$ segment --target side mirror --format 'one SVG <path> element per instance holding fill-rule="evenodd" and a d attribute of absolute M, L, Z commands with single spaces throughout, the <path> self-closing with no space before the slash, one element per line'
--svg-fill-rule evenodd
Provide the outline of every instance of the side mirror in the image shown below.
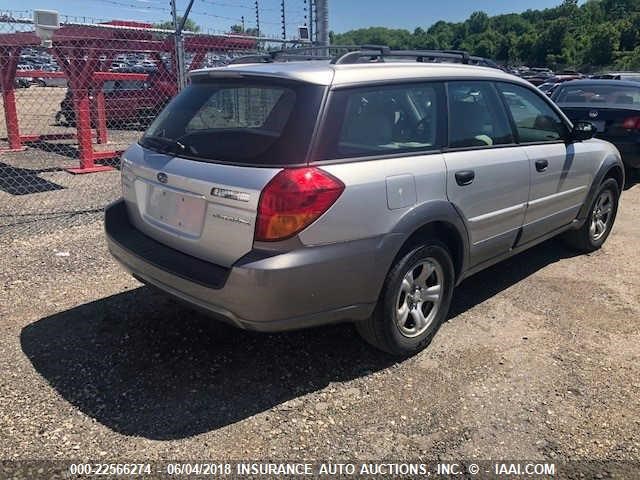
<path fill-rule="evenodd" d="M 571 139 L 575 141 L 582 141 L 590 139 L 594 137 L 596 133 L 596 128 L 592 123 L 583 121 L 578 121 L 574 123 L 573 129 L 571 135 Z"/>

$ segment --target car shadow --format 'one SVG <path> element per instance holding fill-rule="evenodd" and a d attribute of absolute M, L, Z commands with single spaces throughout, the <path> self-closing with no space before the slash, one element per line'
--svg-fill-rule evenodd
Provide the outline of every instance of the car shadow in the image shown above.
<path fill-rule="evenodd" d="M 153 288 L 141 287 L 67 310 L 42 319 L 24 328 L 20 337 L 22 349 L 37 370 L 60 395 L 83 412 L 119 433 L 160 440 L 185 438 L 238 422 L 287 401 L 321 389 L 333 382 L 344 382 L 390 366 L 397 360 L 372 349 L 359 339 L 353 327 L 347 324 L 309 330 L 276 334 L 263 334 L 245 331 L 220 323 L 166 298 Z"/>
<path fill-rule="evenodd" d="M 470 277 L 462 282 L 455 291 L 449 315 L 449 320 L 461 314 L 501 292 L 549 265 L 561 260 L 581 255 L 577 251 L 566 246 L 560 238 L 553 238 L 531 248 L 506 260 L 492 266 Z"/>
<path fill-rule="evenodd" d="M 242 420 L 290 400 L 321 389 L 332 383 L 351 380 L 391 366 L 398 360 L 370 347 L 358 338 L 353 327 L 348 324 L 277 334 L 263 334 L 238 330 L 197 313 L 170 300 L 152 288 L 140 287 L 51 315 L 25 327 L 20 336 L 22 349 L 35 368 L 60 395 L 83 412 L 119 433 L 160 440 L 185 438 L 219 428 Z M 468 279 L 456 290 L 450 317 L 455 317 L 549 264 L 573 254 L 555 241 L 546 243 Z"/>

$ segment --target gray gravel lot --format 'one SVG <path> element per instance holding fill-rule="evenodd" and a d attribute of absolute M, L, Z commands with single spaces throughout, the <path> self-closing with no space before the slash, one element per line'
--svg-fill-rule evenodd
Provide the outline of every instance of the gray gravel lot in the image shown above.
<path fill-rule="evenodd" d="M 240 331 L 213 321 L 167 299 L 125 274 L 107 253 L 100 220 L 39 235 L 3 236 L 0 292 L 0 458 L 11 459 L 286 459 L 540 459 L 640 460 L 640 249 L 640 184 L 624 193 L 615 230 L 602 251 L 579 257 L 554 239 L 465 281 L 454 296 L 452 315 L 426 351 L 401 363 L 366 346 L 349 325 L 270 335 Z"/>

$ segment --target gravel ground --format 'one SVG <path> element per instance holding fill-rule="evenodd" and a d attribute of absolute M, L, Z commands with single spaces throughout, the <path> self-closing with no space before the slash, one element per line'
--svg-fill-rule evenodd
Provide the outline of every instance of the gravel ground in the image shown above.
<path fill-rule="evenodd" d="M 41 235 L 5 238 L 0 274 L 0 459 L 297 459 L 439 459 L 640 460 L 640 263 L 637 259 L 640 234 L 640 184 L 624 193 L 615 229 L 602 251 L 579 257 L 554 239 L 465 281 L 454 296 L 452 314 L 427 350 L 401 363 L 370 348 L 359 339 L 350 325 L 271 335 L 240 331 L 213 321 L 167 299 L 125 274 L 108 254 L 99 221 Z"/>

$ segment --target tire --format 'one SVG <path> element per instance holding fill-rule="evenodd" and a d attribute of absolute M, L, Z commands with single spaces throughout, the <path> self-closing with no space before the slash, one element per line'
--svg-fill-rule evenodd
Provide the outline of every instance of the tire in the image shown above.
<path fill-rule="evenodd" d="M 612 229 L 617 214 L 620 191 L 617 183 L 614 179 L 608 178 L 602 184 L 590 206 L 588 215 L 586 220 L 580 229 L 567 232 L 564 236 L 565 242 L 571 247 L 584 253 L 588 253 L 600 249 L 607 239 Z"/>
<path fill-rule="evenodd" d="M 454 287 L 455 272 L 451 256 L 446 246 L 439 241 L 429 241 L 425 244 L 415 247 L 401 257 L 391 268 L 385 279 L 379 299 L 373 314 L 369 319 L 356 323 L 356 328 L 361 336 L 369 343 L 375 347 L 393 355 L 405 357 L 415 354 L 428 346 L 441 324 L 447 317 Z M 435 299 L 437 285 L 440 285 L 439 296 Z M 415 292 L 415 287 L 421 287 L 420 293 Z"/>

